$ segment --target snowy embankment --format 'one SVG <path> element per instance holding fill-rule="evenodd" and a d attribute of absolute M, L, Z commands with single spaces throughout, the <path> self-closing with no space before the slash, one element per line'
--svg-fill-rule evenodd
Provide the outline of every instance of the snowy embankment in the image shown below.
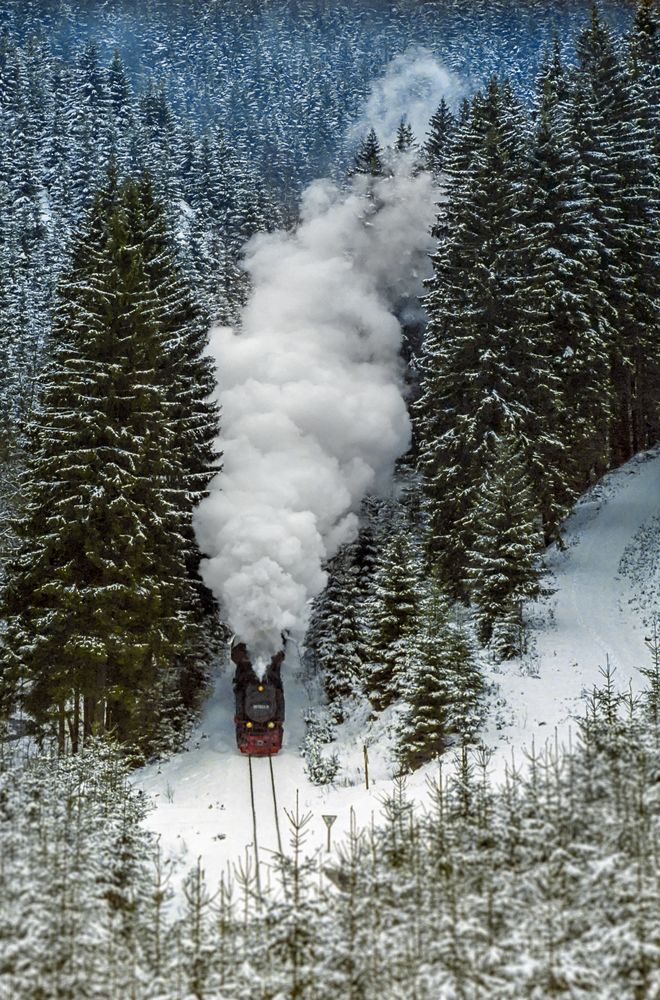
<path fill-rule="evenodd" d="M 482 738 L 493 751 L 491 773 L 500 777 L 513 757 L 522 764 L 525 746 L 542 747 L 546 740 L 565 742 L 581 709 L 582 696 L 601 680 L 599 670 L 609 660 L 618 688 L 641 687 L 638 667 L 649 662 L 644 640 L 660 601 L 660 448 L 655 448 L 606 477 L 579 502 L 565 526 L 565 549 L 548 551 L 546 585 L 553 593 L 527 609 L 531 621 L 530 652 L 524 659 L 491 667 L 491 679 L 499 688 Z M 184 869 L 200 855 L 211 885 L 252 848 L 253 824 L 247 762 L 234 748 L 230 670 L 225 669 L 187 751 L 141 772 L 137 782 L 155 801 L 148 823 L 160 836 L 164 851 L 181 859 Z M 363 755 L 366 718 L 353 718 L 342 726 L 337 747 L 343 767 L 336 787 L 312 787 L 297 749 L 304 735 L 302 713 L 314 700 L 296 678 L 299 667 L 294 653 L 289 654 L 284 675 L 287 705 L 285 746 L 273 763 L 283 836 L 287 840 L 285 809 L 293 809 L 298 791 L 301 811 L 311 813 L 306 847 L 311 852 L 324 846 L 326 833 L 322 814 L 336 814 L 335 839 L 348 829 L 352 812 L 360 825 L 368 823 L 392 785 L 385 724 L 369 732 L 370 789 L 364 788 Z M 254 761 L 256 810 L 264 881 L 271 854 L 278 846 L 267 760 Z M 430 767 L 415 774 L 407 784 L 412 795 L 423 794 Z"/>

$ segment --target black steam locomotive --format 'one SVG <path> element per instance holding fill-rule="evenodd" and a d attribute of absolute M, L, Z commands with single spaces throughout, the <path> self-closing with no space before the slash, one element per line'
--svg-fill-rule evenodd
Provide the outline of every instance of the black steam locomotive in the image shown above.
<path fill-rule="evenodd" d="M 236 667 L 233 684 L 235 699 L 235 720 L 237 747 L 242 753 L 254 756 L 269 756 L 277 753 L 282 747 L 284 715 L 284 697 L 281 676 L 281 667 L 285 655 L 283 650 L 273 656 L 262 678 L 254 672 L 245 643 L 239 642 L 232 645 L 231 657 Z"/>

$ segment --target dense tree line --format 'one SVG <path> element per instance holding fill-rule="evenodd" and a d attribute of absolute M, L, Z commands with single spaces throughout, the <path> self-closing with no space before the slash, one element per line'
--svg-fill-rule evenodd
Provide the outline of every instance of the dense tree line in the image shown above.
<path fill-rule="evenodd" d="M 436 774 L 425 802 L 414 803 L 401 783 L 384 802 L 378 823 L 363 831 L 354 824 L 333 858 L 316 850 L 307 834 L 308 817 L 291 803 L 290 851 L 274 859 L 275 885 L 258 890 L 253 865 L 244 863 L 234 876 L 221 879 L 195 864 L 183 880 L 180 907 L 167 905 L 174 889 L 171 867 L 140 823 L 146 805 L 127 781 L 126 764 L 105 746 L 90 746 L 79 756 L 0 761 L 0 995 L 25 1000 L 108 1000 L 128 996 L 138 1000 L 293 997 L 304 1000 L 482 997 L 486 1000 L 557 997 L 603 1000 L 650 1000 L 660 991 L 660 927 L 658 869 L 660 802 L 658 795 L 658 661 L 656 656 L 647 692 L 638 700 L 617 694 L 610 676 L 592 696 L 570 751 L 560 747 L 533 750 L 528 759 L 514 762 L 502 783 L 489 780 L 487 756 L 463 752 Z"/>
<path fill-rule="evenodd" d="M 5 710 L 18 706 L 28 712 L 42 734 L 57 733 L 59 747 L 77 750 L 92 734 L 112 730 L 119 739 L 147 752 L 166 739 L 166 727 L 180 728 L 182 714 L 196 707 L 206 675 L 204 644 L 213 630 L 214 605 L 195 575 L 199 557 L 192 530 L 192 511 L 218 467 L 214 446 L 218 431 L 218 413 L 210 398 L 215 382 L 211 359 L 203 354 L 208 335 L 208 317 L 201 311 L 177 265 L 166 214 L 154 195 L 150 178 L 120 183 L 113 167 L 93 203 L 86 226 L 74 246 L 71 265 L 61 280 L 50 343 L 50 358 L 39 378 L 39 404 L 30 427 L 32 447 L 22 483 L 24 513 L 17 525 L 19 543 L 9 566 L 4 598 L 6 625 L 2 653 L 1 691 Z"/>
<path fill-rule="evenodd" d="M 660 339 L 658 325 L 657 270 L 659 165 L 653 119 L 657 115 L 658 15 L 652 4 L 643 0 L 628 38 L 618 40 L 596 9 L 577 39 L 575 61 L 565 66 L 558 43 L 548 55 L 539 78 L 535 115 L 528 121 L 509 83 L 494 78 L 463 107 L 442 153 L 447 201 L 438 222 L 440 241 L 426 303 L 429 321 L 421 356 L 421 396 L 416 407 L 418 447 L 430 522 L 429 557 L 451 595 L 476 602 L 481 640 L 494 636 L 504 656 L 516 648 L 512 631 L 507 637 L 506 618 L 514 625 L 516 605 L 534 590 L 534 556 L 557 537 L 572 499 L 607 470 L 656 442 L 660 431 Z"/>
<path fill-rule="evenodd" d="M 417 707 L 400 733 L 400 748 L 420 745 L 407 764 L 435 756 L 443 745 L 472 736 L 479 698 L 474 652 L 464 634 L 461 657 L 456 651 L 454 628 L 438 607 L 457 599 L 472 605 L 472 633 L 501 660 L 525 653 L 524 602 L 540 593 L 540 555 L 549 542 L 561 544 L 560 525 L 575 497 L 604 473 L 655 442 L 660 434 L 660 331 L 658 325 L 659 166 L 656 131 L 660 32 L 657 9 L 647 0 L 641 1 L 630 33 L 617 38 L 595 8 L 576 40 L 574 61 L 564 59 L 558 40 L 548 49 L 540 72 L 533 116 L 527 116 L 509 81 L 494 77 L 455 113 L 442 101 L 421 144 L 402 121 L 396 145 L 437 176 L 441 200 L 436 230 L 439 240 L 425 302 L 428 324 L 414 362 L 420 378 L 414 403 L 415 455 L 421 477 L 396 515 L 381 505 L 372 524 L 365 517 L 362 537 L 376 538 L 376 550 L 366 566 L 358 544 L 342 552 L 329 566 L 329 584 L 313 611 L 307 654 L 321 667 L 333 717 L 342 719 L 342 698 L 366 695 L 377 713 L 400 701 Z M 379 175 L 390 169 L 391 154 L 372 129 L 357 151 L 354 171 Z M 432 690 L 448 707 L 431 710 Z M 436 724 L 425 734 L 424 712 L 432 714 Z M 430 622 L 436 645 L 424 645 Z M 461 703 L 463 682 L 472 695 Z"/>
<path fill-rule="evenodd" d="M 55 58 L 68 60 L 76 49 L 95 39 L 105 63 L 118 48 L 133 82 L 143 85 L 153 81 L 164 87 L 178 117 L 182 112 L 197 125 L 215 124 L 234 139 L 241 153 L 257 163 L 259 169 L 293 203 L 300 185 L 326 173 L 329 165 L 338 161 L 343 171 L 351 155 L 345 136 L 359 115 L 373 78 L 393 58 L 419 45 L 433 52 L 450 71 L 479 85 L 493 73 L 509 74 L 517 86 L 530 93 L 542 47 L 555 33 L 567 38 L 589 9 L 589 0 L 569 0 L 549 6 L 540 0 L 528 0 L 523 6 L 513 0 L 474 0 L 468 6 L 461 0 L 400 0 L 396 4 L 365 0 L 360 5 L 309 0 L 222 0 L 173 3 L 169 0 L 152 0 L 145 6 L 130 0 L 113 0 L 109 4 L 79 3 L 73 7 L 62 0 L 26 4 L 20 0 L 7 0 L 3 6 L 4 24 L 24 42 L 33 37 L 48 41 Z M 631 7 L 625 0 L 610 0 L 608 8 L 619 27 L 629 22 Z"/>

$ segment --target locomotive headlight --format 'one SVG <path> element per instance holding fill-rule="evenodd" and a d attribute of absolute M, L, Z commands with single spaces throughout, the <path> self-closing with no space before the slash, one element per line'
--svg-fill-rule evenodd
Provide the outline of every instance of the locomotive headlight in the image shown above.
<path fill-rule="evenodd" d="M 246 724 L 246 728 L 250 729 L 253 727 L 253 723 L 251 721 L 247 721 Z"/>
<path fill-rule="evenodd" d="M 263 684 L 258 686 L 258 691 L 261 692 L 265 691 L 264 690 Z"/>
<path fill-rule="evenodd" d="M 275 727 L 275 723 L 271 721 L 269 722 L 268 723 L 268 727 L 269 729 L 273 729 Z"/>

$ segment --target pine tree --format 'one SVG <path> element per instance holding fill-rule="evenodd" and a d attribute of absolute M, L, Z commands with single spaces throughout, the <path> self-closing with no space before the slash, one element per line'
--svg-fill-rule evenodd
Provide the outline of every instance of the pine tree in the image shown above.
<path fill-rule="evenodd" d="M 384 172 L 383 157 L 382 149 L 375 131 L 372 127 L 368 133 L 355 156 L 352 174 L 364 174 L 374 176 L 382 176 Z"/>
<path fill-rule="evenodd" d="M 375 710 L 382 711 L 398 697 L 408 643 L 417 623 L 421 575 L 421 561 L 403 523 L 399 523 L 392 536 L 383 543 L 375 572 L 372 595 L 366 606 L 366 615 L 371 624 L 367 645 L 368 665 L 366 679 L 366 692 Z"/>
<path fill-rule="evenodd" d="M 612 461 L 619 463 L 656 440 L 659 432 L 657 400 L 660 392 L 660 353 L 654 332 L 657 301 L 658 183 L 658 166 L 636 87 L 622 64 L 613 35 L 594 6 L 590 23 L 577 39 L 578 64 L 574 86 L 575 122 L 579 137 L 579 151 L 595 198 L 594 212 L 601 245 L 602 288 L 616 317 L 616 335 L 610 343 L 610 364 L 613 401 L 610 438 Z"/>
<path fill-rule="evenodd" d="M 421 607 L 419 628 L 410 638 L 401 690 L 405 708 L 397 734 L 397 755 L 403 770 L 412 770 L 442 755 L 453 743 L 473 740 L 479 721 L 479 706 L 484 686 L 473 646 L 465 631 L 451 620 L 446 598 L 435 584 Z"/>
<path fill-rule="evenodd" d="M 640 102 L 643 122 L 646 126 L 655 149 L 656 157 L 660 156 L 660 16 L 654 0 L 639 0 L 634 23 L 628 37 L 629 70 L 635 91 L 636 100 Z"/>
<path fill-rule="evenodd" d="M 206 494 L 207 487 L 219 468 L 219 457 L 216 447 L 219 425 L 218 407 L 213 398 L 216 382 L 212 359 L 206 350 L 208 343 L 209 317 L 196 301 L 175 259 L 175 240 L 163 204 L 156 199 L 149 175 L 143 175 L 139 185 L 127 188 L 127 204 L 131 217 L 131 225 L 141 245 L 150 289 L 157 296 L 159 307 L 157 318 L 163 349 L 159 379 L 166 388 L 166 397 L 170 406 L 170 419 L 175 429 L 179 478 L 170 484 L 170 500 L 180 508 L 183 532 L 187 542 L 186 565 L 195 596 L 188 611 L 191 622 L 197 620 L 199 627 L 196 643 L 189 631 L 185 655 L 178 659 L 178 692 L 186 710 L 195 709 L 206 684 L 210 642 L 214 640 L 217 606 L 212 594 L 201 581 L 198 572 L 201 555 L 195 539 L 192 524 L 192 512 Z"/>
<path fill-rule="evenodd" d="M 363 666 L 365 654 L 365 643 L 364 624 L 361 620 L 361 609 L 362 597 L 360 593 L 355 545 L 348 545 L 328 565 L 328 581 L 325 591 L 315 600 L 305 644 L 307 657 L 321 673 L 323 684 L 335 721 L 342 721 L 345 700 L 360 693 L 363 682 Z"/>
<path fill-rule="evenodd" d="M 539 438 L 551 428 L 557 442 L 551 459 L 547 448 L 538 450 L 538 465 L 530 464 L 530 473 L 546 524 L 557 525 L 568 505 L 572 490 L 580 490 L 607 469 L 609 458 L 609 421 L 611 402 L 608 355 L 613 315 L 600 286 L 601 245 L 591 215 L 591 195 L 571 129 L 567 99 L 568 82 L 563 71 L 558 44 L 541 74 L 538 116 L 526 170 L 523 254 L 528 266 L 517 291 L 521 311 L 520 324 L 528 341 L 540 346 L 542 366 L 536 390 L 534 406 L 540 425 L 526 431 Z"/>
<path fill-rule="evenodd" d="M 100 187 L 111 156 L 110 102 L 106 72 L 101 65 L 97 45 L 92 41 L 85 45 L 74 67 L 71 100 L 67 107 L 67 130 L 71 137 L 72 147 L 71 176 L 72 199 L 77 217 L 90 206 L 96 191 Z"/>
<path fill-rule="evenodd" d="M 437 175 L 443 172 L 444 166 L 453 132 L 456 126 L 456 121 L 443 96 L 435 114 L 430 121 L 426 141 L 423 148 L 424 157 L 427 168 Z"/>
<path fill-rule="evenodd" d="M 411 124 L 407 122 L 405 118 L 402 118 L 397 130 L 394 147 L 397 153 L 404 153 L 412 151 L 416 144 Z"/>
<path fill-rule="evenodd" d="M 193 624 L 189 613 L 195 602 L 186 570 L 190 516 L 181 500 L 181 483 L 185 488 L 190 440 L 183 431 L 172 382 L 165 381 L 164 352 L 172 349 L 173 329 L 162 322 L 163 303 L 152 284 L 145 256 L 148 246 L 134 220 L 140 190 L 131 182 L 119 188 L 113 175 L 96 199 L 87 228 L 76 246 L 72 271 L 62 283 L 51 361 L 42 380 L 40 410 L 35 429 L 39 443 L 26 475 L 27 512 L 19 527 L 22 548 L 10 569 L 7 593 L 8 637 L 2 672 L 10 687 L 20 683 L 22 703 L 44 730 L 55 728 L 61 747 L 70 739 L 73 749 L 97 729 L 112 729 L 119 738 L 147 748 L 156 737 L 168 691 L 176 687 L 175 661 Z"/>
<path fill-rule="evenodd" d="M 476 606 L 476 621 L 479 640 L 484 644 L 492 641 L 493 649 L 500 658 L 505 659 L 521 653 L 522 615 L 522 600 L 538 592 L 538 559 L 543 543 L 540 527 L 541 519 L 518 443 L 504 439 L 498 445 L 492 467 L 486 473 L 480 491 L 480 499 L 470 514 L 472 542 L 468 575 L 472 600 Z"/>
<path fill-rule="evenodd" d="M 485 95 L 475 95 L 469 116 L 457 129 L 454 140 L 455 162 L 448 160 L 449 200 L 442 226 L 447 235 L 433 260 L 434 271 L 426 301 L 429 320 L 421 356 L 421 396 L 415 408 L 421 471 L 424 475 L 430 529 L 429 546 L 431 558 L 453 596 L 465 596 L 465 570 L 470 541 L 466 516 L 475 502 L 480 479 L 498 436 L 513 425 L 522 426 L 535 416 L 530 397 L 539 381 L 539 346 L 519 334 L 516 301 L 520 260 L 514 250 L 520 236 L 514 220 L 520 208 L 520 177 L 524 151 L 520 123 L 511 112 L 510 95 L 496 80 L 492 80 Z M 530 432 L 530 445 L 538 447 Z"/>

